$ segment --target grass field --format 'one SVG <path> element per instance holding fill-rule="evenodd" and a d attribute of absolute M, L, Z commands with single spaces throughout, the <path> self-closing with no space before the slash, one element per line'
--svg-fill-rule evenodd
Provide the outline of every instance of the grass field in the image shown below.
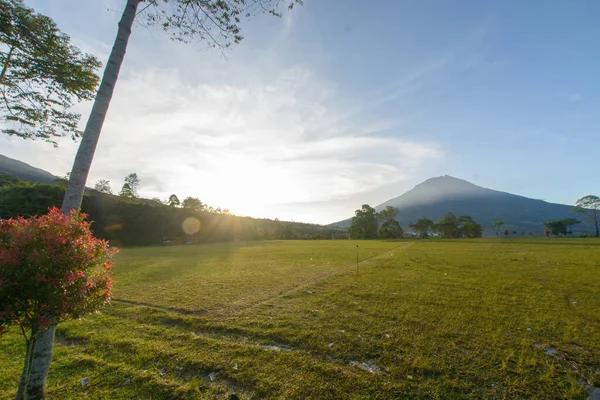
<path fill-rule="evenodd" d="M 589 239 L 485 239 L 479 240 L 392 242 L 362 241 L 286 241 L 122 249 L 115 266 L 115 301 L 101 314 L 59 325 L 54 359 L 49 380 L 49 395 L 55 399 L 226 399 L 234 393 L 240 398 L 329 398 L 333 399 L 456 398 L 493 398 L 585 399 L 593 386 L 600 386 L 600 241 Z M 16 330 L 0 338 L 0 399 L 14 397 L 22 366 L 23 342 Z M 356 274 L 356 244 L 361 254 L 360 274 Z M 80 383 L 83 377 L 90 378 L 86 387 Z"/>

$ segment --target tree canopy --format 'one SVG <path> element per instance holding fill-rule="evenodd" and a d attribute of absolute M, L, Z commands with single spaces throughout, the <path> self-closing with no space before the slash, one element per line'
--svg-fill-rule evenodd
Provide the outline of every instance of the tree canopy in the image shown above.
<path fill-rule="evenodd" d="M 483 227 L 472 219 L 472 217 L 465 215 L 457 217 L 451 212 L 450 212 L 435 223 L 427 218 L 420 219 L 408 226 L 415 229 L 420 238 L 427 238 L 429 231 L 439 232 L 441 238 L 447 239 L 450 238 L 478 238 L 483 236 Z"/>
<path fill-rule="evenodd" d="M 126 198 L 134 198 L 133 192 L 129 184 L 127 183 L 125 183 L 122 187 L 121 191 L 119 192 L 119 196 Z"/>
<path fill-rule="evenodd" d="M 180 204 L 180 202 L 178 198 L 175 194 L 171 194 L 168 199 L 166 204 L 172 207 L 178 207 Z"/>
<path fill-rule="evenodd" d="M 182 208 L 189 209 L 191 209 L 195 211 L 203 211 L 205 208 L 205 206 L 199 198 L 188 196 L 181 202 Z"/>
<path fill-rule="evenodd" d="M 435 223 L 429 219 L 425 218 L 421 219 L 419 219 L 414 223 L 409 224 L 409 227 L 415 230 L 420 238 L 423 239 L 427 238 L 428 236 L 429 231 L 432 231 L 435 225 Z"/>
<path fill-rule="evenodd" d="M 56 138 L 68 135 L 75 140 L 82 133 L 77 129 L 80 115 L 69 110 L 75 102 L 92 99 L 99 79 L 95 72 L 102 64 L 92 55 L 82 53 L 78 48 L 70 44 L 70 38 L 60 31 L 52 19 L 37 13 L 32 9 L 24 5 L 22 0 L 0 0 L 0 41 L 3 45 L 0 51 L 0 111 L 6 123 L 2 129 L 2 133 L 27 139 L 41 139 L 57 145 Z"/>
<path fill-rule="evenodd" d="M 398 211 L 397 209 L 391 206 L 387 206 L 386 208 L 377 214 L 377 218 L 380 222 L 380 228 L 379 226 L 378 237 L 386 239 L 392 239 L 401 238 L 404 232 L 396 218 Z"/>
<path fill-rule="evenodd" d="M 101 193 L 108 194 L 112 194 L 112 190 L 110 186 L 110 181 L 101 179 L 95 185 L 94 190 L 95 190 Z"/>
<path fill-rule="evenodd" d="M 351 225 L 348 231 L 350 238 L 355 239 L 371 239 L 377 237 L 378 229 L 378 223 L 375 209 L 364 203 L 360 209 L 355 211 L 355 215 L 352 219 Z"/>
<path fill-rule="evenodd" d="M 453 213 L 450 212 L 441 219 L 435 223 L 434 229 L 440 233 L 441 238 L 456 238 L 460 237 L 460 232 L 458 227 L 459 221 Z"/>
<path fill-rule="evenodd" d="M 138 188 L 140 183 L 140 179 L 138 177 L 137 173 L 131 173 L 125 177 L 125 183 L 129 186 L 131 193 L 132 197 L 138 197 Z"/>
<path fill-rule="evenodd" d="M 462 237 L 469 238 L 478 238 L 482 237 L 483 231 L 483 227 L 479 224 L 474 221 L 470 216 L 460 216 L 458 220 L 459 220 L 459 230 Z"/>
<path fill-rule="evenodd" d="M 594 226 L 595 230 L 595 236 L 599 237 L 599 222 L 600 201 L 600 197 L 593 195 L 588 195 L 581 198 L 576 201 L 576 206 L 572 208 L 572 212 L 578 213 L 585 219 Z"/>
<path fill-rule="evenodd" d="M 565 219 L 554 220 L 546 221 L 544 224 L 547 231 L 551 234 L 557 236 L 570 234 L 569 228 L 574 225 L 582 222 L 574 218 L 567 218 Z"/>

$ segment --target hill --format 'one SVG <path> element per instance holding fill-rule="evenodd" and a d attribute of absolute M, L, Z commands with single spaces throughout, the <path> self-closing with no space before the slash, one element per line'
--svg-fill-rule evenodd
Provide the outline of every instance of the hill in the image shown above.
<path fill-rule="evenodd" d="M 156 201 L 142 198 L 126 198 L 90 190 L 83 196 L 82 211 L 88 214 L 88 220 L 92 222 L 91 228 L 95 235 L 120 247 L 127 246 L 156 245 L 170 243 L 198 243 L 282 239 L 326 239 L 344 237 L 344 232 L 335 228 L 312 224 L 236 216 L 231 214 L 204 208 L 200 210 L 186 208 L 172 207 Z M 0 220 L 18 216 L 31 216 L 45 213 L 52 206 L 60 207 L 65 191 L 64 186 L 26 182 L 10 175 L 0 174 Z"/>
<path fill-rule="evenodd" d="M 569 205 L 557 204 L 481 187 L 464 180 L 446 175 L 429 179 L 417 185 L 412 189 L 398 197 L 391 199 L 375 207 L 378 212 L 389 205 L 398 209 L 398 220 L 405 229 L 412 223 L 421 218 L 429 218 L 435 222 L 449 212 L 459 215 L 468 215 L 485 227 L 485 235 L 490 236 L 495 235 L 495 231 L 492 227 L 493 221 L 499 220 L 505 222 L 505 227 L 511 230 L 516 230 L 520 235 L 527 234 L 542 235 L 544 228 L 543 223 L 548 220 L 574 217 Z M 591 231 L 590 227 L 584 224 L 574 226 L 574 234 Z M 333 224 L 334 226 L 345 227 L 350 226 L 350 219 Z"/>
<path fill-rule="evenodd" d="M 32 166 L 28 164 L 11 158 L 0 154 L 0 174 L 5 174 L 14 176 L 20 179 L 40 183 L 51 184 L 56 178 L 54 175 L 44 170 Z"/>

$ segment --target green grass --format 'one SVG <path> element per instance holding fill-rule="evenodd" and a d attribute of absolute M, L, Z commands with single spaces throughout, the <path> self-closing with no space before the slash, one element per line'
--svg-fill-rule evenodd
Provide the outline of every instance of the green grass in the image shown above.
<path fill-rule="evenodd" d="M 235 392 L 240 398 L 458 398 L 513 398 L 584 399 L 590 387 L 600 386 L 600 242 L 590 239 L 538 240 L 477 240 L 396 242 L 359 241 L 291 241 L 122 249 L 115 266 L 115 302 L 101 314 L 59 325 L 48 393 L 55 399 L 222 399 Z M 0 338 L 0 399 L 14 397 L 23 360 L 23 340 L 14 332 Z M 356 243 L 364 261 L 356 275 Z M 82 377 L 90 378 L 87 387 L 80 384 Z"/>

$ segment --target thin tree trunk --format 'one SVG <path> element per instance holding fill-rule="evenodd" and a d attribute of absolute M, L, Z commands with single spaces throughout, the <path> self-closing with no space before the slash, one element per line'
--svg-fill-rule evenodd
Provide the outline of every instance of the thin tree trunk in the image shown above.
<path fill-rule="evenodd" d="M 71 210 L 80 208 L 87 179 L 101 130 L 105 119 L 126 51 L 127 45 L 138 6 L 141 0 L 128 0 L 118 27 L 118 33 L 106 66 L 100 86 L 77 152 L 66 191 L 62 206 L 62 212 L 68 214 Z"/>
<path fill-rule="evenodd" d="M 86 126 L 75 158 L 62 206 L 63 214 L 69 214 L 72 209 L 76 210 L 80 208 L 87 179 L 101 130 L 105 119 L 126 51 L 128 41 L 130 36 L 138 5 L 143 0 L 128 0 L 118 26 L 118 32 L 110 55 Z M 34 351 L 26 399 L 31 400 L 45 399 L 46 379 L 49 371 L 52 355 L 55 327 L 53 323 L 48 330 L 43 330 L 37 339 Z"/>
<path fill-rule="evenodd" d="M 48 329 L 40 328 L 35 335 L 31 335 L 34 342 L 32 349 L 33 354 L 30 359 L 29 374 L 26 385 L 24 400 L 41 400 L 46 398 L 46 380 L 48 373 L 52 356 L 52 348 L 54 339 L 55 325 L 51 325 Z"/>
<path fill-rule="evenodd" d="M 31 338 L 26 340 L 26 352 L 24 360 L 24 365 L 20 382 L 16 398 L 16 400 L 25 400 L 24 396 L 26 392 L 26 388 L 29 380 L 31 363 L 33 355 L 33 351 L 35 344 L 35 335 L 36 334 L 32 333 Z"/>

